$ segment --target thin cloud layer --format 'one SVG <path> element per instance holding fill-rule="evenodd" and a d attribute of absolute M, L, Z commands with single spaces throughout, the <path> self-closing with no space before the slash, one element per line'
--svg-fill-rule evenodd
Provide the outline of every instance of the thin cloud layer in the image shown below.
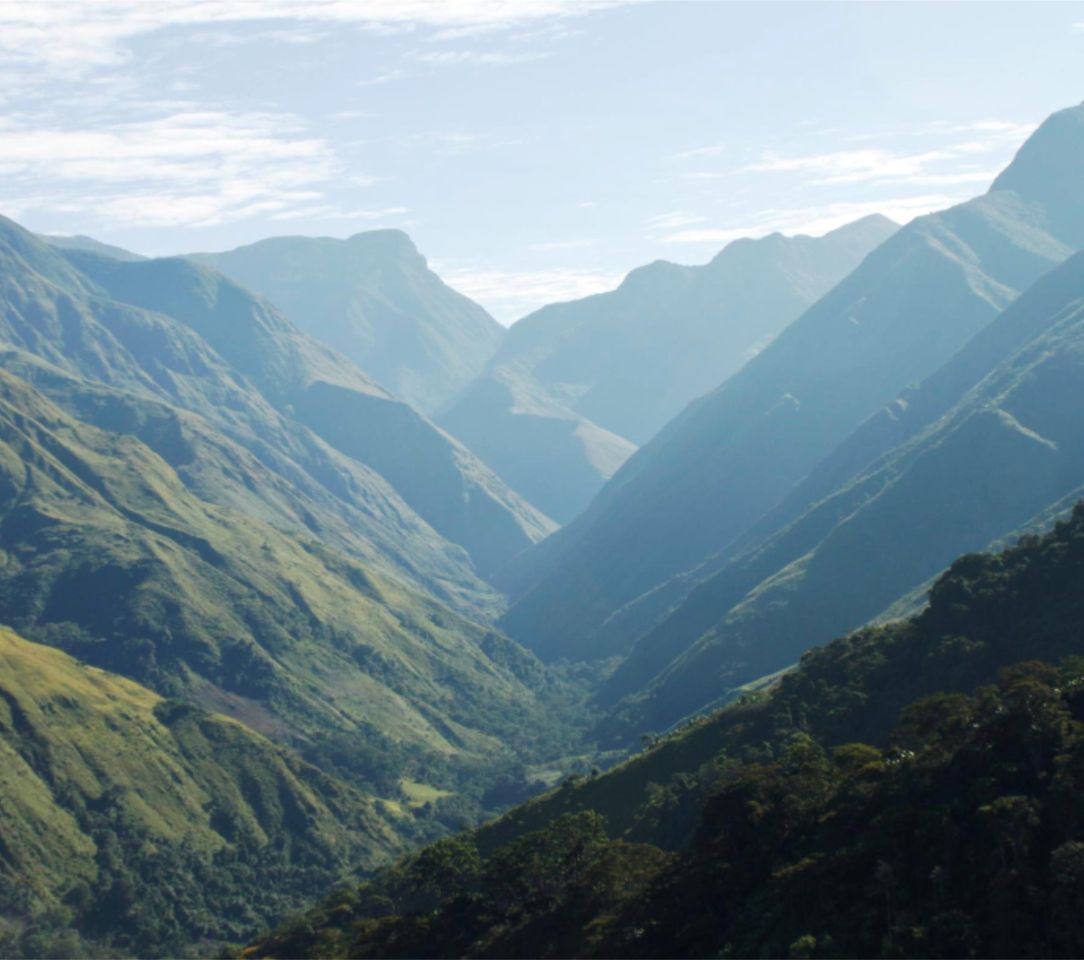
<path fill-rule="evenodd" d="M 306 135 L 297 118 L 275 114 L 234 114 L 193 108 L 146 121 L 80 128 L 45 129 L 28 122 L 7 121 L 0 123 L 0 204 L 15 215 L 46 203 L 49 209 L 73 215 L 93 214 L 95 221 L 158 226 L 207 226 L 263 213 L 280 216 L 301 205 L 324 199 L 323 187 L 343 171 L 330 146 L 323 140 Z"/>
<path fill-rule="evenodd" d="M 616 0 L 427 0 L 252 0 L 52 0 L 46 4 L 19 0 L 0 0 L 0 61 L 44 66 L 62 74 L 77 74 L 89 69 L 123 62 L 129 55 L 124 44 L 141 35 L 169 27 L 284 21 L 357 25 L 372 30 L 410 30 L 420 26 L 446 29 L 503 28 L 551 18 L 579 16 L 615 4 Z"/>

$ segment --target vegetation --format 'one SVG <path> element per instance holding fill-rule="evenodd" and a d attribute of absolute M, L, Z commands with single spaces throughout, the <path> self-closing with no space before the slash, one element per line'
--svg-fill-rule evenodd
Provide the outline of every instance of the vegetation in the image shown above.
<path fill-rule="evenodd" d="M 808 654 L 777 685 L 651 746 L 640 757 L 606 775 L 565 785 L 485 829 L 431 846 L 243 951 L 245 956 L 890 956 L 1077 956 L 1084 947 L 1084 928 L 1077 922 L 1084 874 L 1084 672 L 1080 626 L 1084 613 L 1084 503 L 1045 537 L 1029 537 L 1002 554 L 964 556 L 934 585 L 928 609 L 910 621 L 861 631 Z"/>
<path fill-rule="evenodd" d="M 7 630 L 0 630 L 0 953 L 5 956 L 76 956 L 84 954 L 182 955 L 240 939 L 304 903 L 314 888 L 331 886 L 374 866 L 403 847 L 402 832 L 377 799 L 308 765 L 236 722 L 157 695 L 134 683 L 80 663 L 60 651 L 30 643 Z"/>

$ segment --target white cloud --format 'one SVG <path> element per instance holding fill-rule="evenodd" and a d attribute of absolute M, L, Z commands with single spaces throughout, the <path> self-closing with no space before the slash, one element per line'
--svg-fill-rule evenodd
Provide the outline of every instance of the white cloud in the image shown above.
<path fill-rule="evenodd" d="M 906 183 L 917 186 L 940 186 L 990 183 L 999 171 L 1000 167 L 975 164 L 972 158 L 990 154 L 1000 154 L 1024 140 L 1034 129 L 1034 125 L 995 120 L 965 123 L 936 122 L 925 128 L 926 134 L 962 136 L 967 138 L 942 144 L 920 152 L 903 152 L 874 147 L 803 155 L 784 155 L 768 152 L 758 161 L 741 168 L 740 172 L 763 173 L 796 173 L 806 175 L 814 184 L 829 185 L 868 183 Z"/>
<path fill-rule="evenodd" d="M 99 224 L 128 224 L 150 226 L 202 226 L 235 221 L 262 214 L 281 218 L 298 207 L 310 207 L 323 199 L 326 184 L 347 179 L 328 143 L 308 135 L 294 117 L 278 114 L 235 114 L 191 108 L 142 121 L 60 129 L 39 126 L 25 120 L 0 124 L 0 205 L 14 215 L 48 212 L 74 214 L 84 229 Z M 353 174 L 355 186 L 365 182 L 362 174 Z"/>
<path fill-rule="evenodd" d="M 722 245 L 744 237 L 758 237 L 777 232 L 789 235 L 809 235 L 818 236 L 871 214 L 881 214 L 899 223 L 905 223 L 918 216 L 939 210 L 958 202 L 958 198 L 941 194 L 926 195 L 855 202 L 842 202 L 825 205 L 763 211 L 739 226 L 682 230 L 661 238 L 664 242 L 679 244 L 709 244 Z"/>
<path fill-rule="evenodd" d="M 571 300 L 614 289 L 621 281 L 623 275 L 611 272 L 580 269 L 533 271 L 503 271 L 434 264 L 434 268 L 449 285 L 482 304 L 504 325 L 511 325 L 514 321 L 547 304 Z"/>
<path fill-rule="evenodd" d="M 1080 33 L 1084 33 L 1084 22 L 1077 22 L 1072 25 L 1072 31 Z"/>
<path fill-rule="evenodd" d="M 341 210 L 330 204 L 320 204 L 311 206 L 302 206 L 272 214 L 269 219 L 280 221 L 308 220 L 325 221 L 363 221 L 370 229 L 374 221 L 392 221 L 401 222 L 401 217 L 409 211 L 404 207 L 392 207 L 374 210 L 364 209 Z"/>
<path fill-rule="evenodd" d="M 557 17 L 579 16 L 616 4 L 615 0 L 393 0 L 172 0 L 0 0 L 0 62 L 43 65 L 60 74 L 77 75 L 89 69 L 120 63 L 127 59 L 126 43 L 141 35 L 172 26 L 199 26 L 259 22 L 290 21 L 301 23 L 354 24 L 370 30 L 409 29 L 422 26 L 447 30 L 501 29 Z"/>

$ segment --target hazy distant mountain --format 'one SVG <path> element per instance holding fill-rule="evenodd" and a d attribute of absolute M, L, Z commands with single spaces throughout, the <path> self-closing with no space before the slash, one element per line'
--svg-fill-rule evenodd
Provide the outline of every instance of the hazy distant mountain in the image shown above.
<path fill-rule="evenodd" d="M 794 318 L 841 279 L 897 228 L 887 218 L 871 216 L 819 238 L 774 236 L 732 242 L 707 265 L 693 267 L 658 261 L 633 271 L 616 290 L 572 302 L 547 306 L 514 324 L 482 376 L 438 420 L 539 508 L 560 521 L 572 520 L 632 452 L 694 398 L 716 386 L 748 360 Z"/>
<path fill-rule="evenodd" d="M 145 259 L 143 256 L 119 247 L 101 242 L 93 238 L 82 235 L 61 236 L 57 235 L 39 235 L 40 239 L 52 246 L 62 250 L 77 250 L 95 253 L 125 261 L 131 261 Z"/>
<path fill-rule="evenodd" d="M 345 239 L 293 237 L 272 238 L 227 252 L 193 255 L 250 289 L 266 296 L 299 327 L 345 355 L 373 379 L 424 413 L 431 413 L 450 399 L 481 371 L 499 344 L 504 330 L 482 307 L 448 287 L 432 272 L 407 235 L 397 230 L 375 230 Z"/>
<path fill-rule="evenodd" d="M 619 607 L 730 544 L 747 530 L 869 416 L 908 385 L 926 378 L 1036 279 L 1072 253 L 1084 222 L 1084 179 L 1057 178 L 1069 155 L 1084 164 L 1084 106 L 1052 116 L 1020 152 L 1023 173 L 1014 164 L 984 197 L 910 223 L 870 255 L 864 263 L 717 390 L 692 404 L 616 474 L 582 518 L 521 558 L 506 582 L 522 597 L 505 619 L 508 630 L 546 656 L 590 656 L 596 631 Z M 1062 182 L 1063 193 L 1050 194 L 1050 181 Z"/>
<path fill-rule="evenodd" d="M 437 417 L 439 424 L 459 439 L 531 503 L 559 522 L 568 522 L 581 512 L 604 482 L 636 451 L 636 445 L 588 420 L 554 399 L 529 373 L 521 374 L 511 366 L 489 372 L 469 386 L 449 411 Z"/>
<path fill-rule="evenodd" d="M 956 555 L 979 549 L 1069 505 L 1084 495 L 1084 254 L 1079 254 L 1038 283 L 911 395 L 917 408 L 931 411 L 953 391 L 961 400 L 915 429 L 912 437 L 824 499 L 755 550 L 728 564 L 693 590 L 687 600 L 643 638 L 609 683 L 609 697 L 647 688 L 630 707 L 638 725 L 664 726 L 717 698 L 722 691 L 794 662 L 805 649 L 862 624 L 940 572 Z"/>

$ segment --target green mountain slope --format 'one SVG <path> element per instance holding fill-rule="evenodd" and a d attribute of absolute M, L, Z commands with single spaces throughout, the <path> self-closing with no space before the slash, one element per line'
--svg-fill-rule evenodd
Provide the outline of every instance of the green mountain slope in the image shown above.
<path fill-rule="evenodd" d="M 105 432 L 73 419 L 22 381 L 0 373 L 0 618 L 31 639 L 56 645 L 90 663 L 131 677 L 162 693 L 228 712 L 326 766 L 343 767 L 394 798 L 401 776 L 426 782 L 435 776 L 452 789 L 474 772 L 478 789 L 519 751 L 527 758 L 554 746 L 547 738 L 565 721 L 545 719 L 545 678 L 536 660 L 509 641 L 320 543 L 195 498 L 168 464 L 133 436 Z"/>
<path fill-rule="evenodd" d="M 689 726 L 610 773 L 564 787 L 517 809 L 494 825 L 429 848 L 246 949 L 243 956 L 792 956 L 1075 956 L 1084 945 L 1084 930 L 1076 920 L 1080 886 L 1084 727 L 1079 623 L 1084 611 L 1084 505 L 1068 521 L 1001 554 L 962 557 L 935 585 L 928 610 L 910 620 L 857 633 L 810 652 L 772 688 Z M 1044 664 L 1069 657 L 1061 670 Z"/>
<path fill-rule="evenodd" d="M 248 452 L 246 468 L 200 488 L 199 494 L 216 502 L 236 502 L 237 496 L 259 500 L 259 491 L 274 487 L 282 493 L 270 503 L 256 504 L 258 515 L 348 549 L 368 562 L 378 556 L 381 566 L 412 584 L 466 610 L 484 614 L 496 607 L 497 598 L 478 578 L 462 549 L 441 538 L 373 469 L 333 449 L 284 410 L 277 410 L 244 374 L 236 370 L 192 329 L 170 318 L 115 301 L 64 258 L 10 221 L 0 219 L 0 340 L 11 350 L 33 355 L 69 375 L 129 394 L 133 405 L 152 400 L 161 419 L 164 406 L 193 415 L 183 418 L 189 433 L 198 419 L 228 445 L 239 445 Z M 196 459 L 186 445 L 171 441 L 169 428 L 142 433 L 161 455 L 191 477 Z M 66 405 L 70 389 L 53 390 L 53 377 L 38 377 L 38 386 Z M 128 420 L 122 416 L 101 426 L 124 431 Z M 349 365 L 343 360 L 337 366 L 350 376 Z M 256 311 L 258 303 L 237 296 Z M 76 416 L 87 416 L 86 409 L 75 409 Z M 283 499 L 292 505 L 281 510 Z"/>
<path fill-rule="evenodd" d="M 482 377 L 437 420 L 466 443 L 516 489 L 550 515 L 565 522 L 576 516 L 640 443 L 646 442 L 691 400 L 719 384 L 851 270 L 896 228 L 886 218 L 870 217 L 819 238 L 774 236 L 731 243 L 706 266 L 689 267 L 661 261 L 636 269 L 612 292 L 543 308 L 512 326 Z"/>
<path fill-rule="evenodd" d="M 893 400 L 904 386 L 925 379 L 1002 311 L 1021 291 L 1072 253 L 1077 236 L 1071 224 L 1084 220 L 1084 185 L 1070 181 L 1055 218 L 1040 173 L 1034 172 L 1008 189 L 997 186 L 984 196 L 944 212 L 917 219 L 885 242 L 852 273 L 716 391 L 693 403 L 617 473 L 580 519 L 522 557 L 502 582 L 522 597 L 502 621 L 510 633 L 546 657 L 597 655 L 595 631 L 619 607 L 728 546 L 788 494 L 789 490 L 876 410 Z M 1065 154 L 1084 159 L 1083 106 L 1058 114 L 1046 122 L 1034 141 L 1053 171 L 1062 168 Z"/>
<path fill-rule="evenodd" d="M 405 233 L 392 229 L 361 233 L 346 239 L 291 237 L 272 238 L 227 252 L 193 256 L 274 302 L 298 327 L 339 351 L 395 395 L 425 413 L 433 413 L 479 373 L 500 342 L 504 330 L 481 307 L 445 285 L 431 270 Z"/>
<path fill-rule="evenodd" d="M 74 931 L 113 954 L 181 955 L 195 942 L 234 941 L 302 904 L 315 886 L 331 884 L 377 865 L 402 846 L 388 814 L 369 796 L 324 774 L 236 722 L 163 699 L 140 686 L 0 629 L 0 949 L 8 956 L 23 952 L 72 956 L 80 950 Z"/>
<path fill-rule="evenodd" d="M 269 404 L 295 418 L 336 449 L 379 473 L 425 521 L 447 539 L 462 545 L 484 576 L 553 529 L 552 523 L 524 501 L 469 452 L 402 401 L 396 400 L 358 371 L 347 359 L 302 333 L 267 304 L 215 272 L 180 258 L 127 263 L 89 255 L 69 254 L 74 263 L 117 300 L 170 316 L 195 332 L 256 387 Z"/>

